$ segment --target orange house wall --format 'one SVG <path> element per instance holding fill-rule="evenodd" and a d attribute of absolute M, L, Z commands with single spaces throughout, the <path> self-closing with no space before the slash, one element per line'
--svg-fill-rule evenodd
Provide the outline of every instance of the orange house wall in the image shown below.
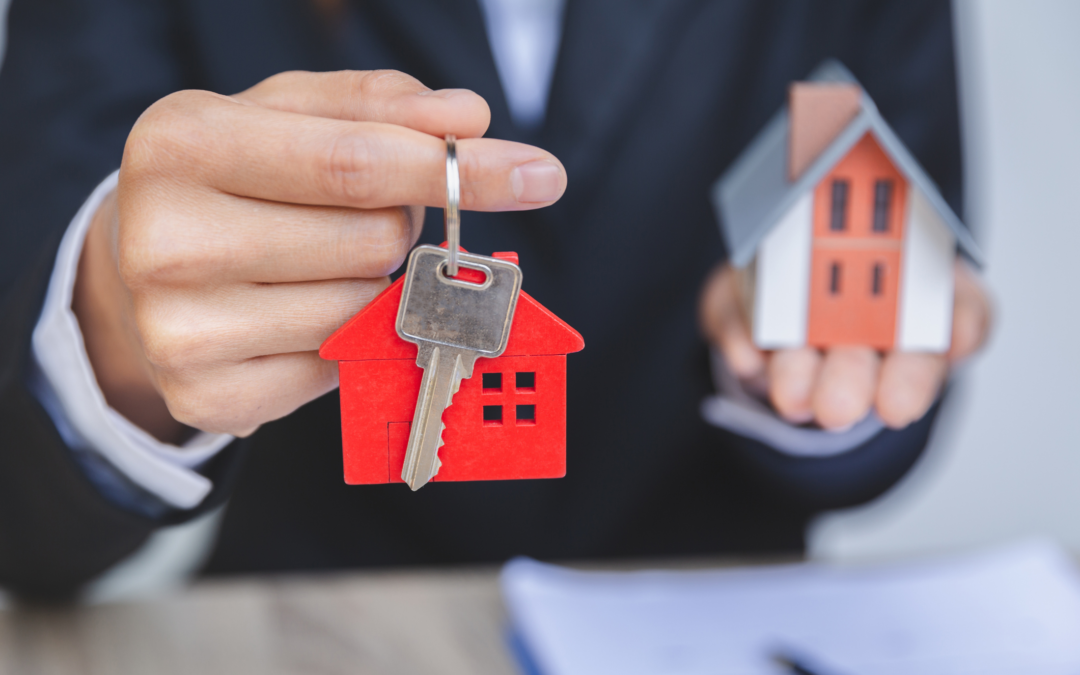
<path fill-rule="evenodd" d="M 816 187 L 814 195 L 810 293 L 807 333 L 807 343 L 818 348 L 849 344 L 867 345 L 883 350 L 891 349 L 895 341 L 907 183 L 871 135 L 867 133 Z M 884 179 L 893 180 L 888 232 L 873 232 L 874 192 L 875 181 Z M 837 179 L 849 181 L 846 226 L 844 231 L 831 231 L 832 183 Z M 875 296 L 872 292 L 873 268 L 876 263 L 884 266 L 882 293 Z M 831 292 L 831 270 L 834 263 L 841 265 L 839 293 Z"/>

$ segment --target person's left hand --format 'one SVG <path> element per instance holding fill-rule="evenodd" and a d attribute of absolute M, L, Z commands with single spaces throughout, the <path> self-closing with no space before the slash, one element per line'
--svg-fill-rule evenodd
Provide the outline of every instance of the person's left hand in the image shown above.
<path fill-rule="evenodd" d="M 987 338 L 992 322 L 990 300 L 968 265 L 958 260 L 955 267 L 955 293 L 951 349 L 943 354 L 892 351 L 884 354 L 865 346 L 838 346 L 823 352 L 811 347 L 765 352 L 754 345 L 741 298 L 739 273 L 726 264 L 717 267 L 706 281 L 698 312 L 705 337 L 720 350 L 731 370 L 749 390 L 767 396 L 778 413 L 789 422 L 800 424 L 813 421 L 825 429 L 842 430 L 858 422 L 874 408 L 882 421 L 891 428 L 902 428 L 921 418 L 936 399 L 951 367 L 976 352 Z"/>

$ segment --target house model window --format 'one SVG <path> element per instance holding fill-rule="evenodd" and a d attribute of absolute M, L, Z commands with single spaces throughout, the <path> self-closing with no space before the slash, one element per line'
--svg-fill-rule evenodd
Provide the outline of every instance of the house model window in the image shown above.
<path fill-rule="evenodd" d="M 889 215 L 892 191 L 893 186 L 892 181 L 886 180 L 879 180 L 875 182 L 874 197 L 873 232 L 885 233 L 889 231 Z"/>
<path fill-rule="evenodd" d="M 849 185 L 848 181 L 838 179 L 833 181 L 832 186 L 831 213 L 830 230 L 836 232 L 843 232 L 846 228 L 846 217 Z"/>
<path fill-rule="evenodd" d="M 834 61 L 821 65 L 808 82 L 792 83 L 787 106 L 772 119 L 714 186 L 713 197 L 730 262 L 752 277 L 746 285 L 754 343 L 762 349 L 864 345 L 883 350 L 946 352 L 951 340 L 954 263 L 958 248 L 977 264 L 982 256 L 972 238 L 933 183 L 878 112 L 874 104 L 842 64 Z"/>

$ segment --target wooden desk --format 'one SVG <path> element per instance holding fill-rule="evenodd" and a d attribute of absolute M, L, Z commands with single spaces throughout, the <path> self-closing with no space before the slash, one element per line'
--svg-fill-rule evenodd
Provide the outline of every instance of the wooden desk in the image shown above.
<path fill-rule="evenodd" d="M 363 573 L 330 576 L 203 581 L 174 594 L 142 602 L 67 609 L 9 609 L 0 611 L 0 675 L 325 675 L 455 673 L 474 675 L 518 673 L 504 643 L 506 623 L 497 585 L 497 569 L 455 571 Z"/>
<path fill-rule="evenodd" d="M 200 581 L 173 594 L 141 602 L 63 609 L 0 609 L 0 675 L 339 675 L 426 674 L 510 675 L 518 672 L 506 646 L 507 621 L 499 593 L 497 567 L 412 571 L 362 572 L 330 575 Z M 574 564 L 582 569 L 694 569 L 795 562 L 796 558 L 705 559 Z"/>

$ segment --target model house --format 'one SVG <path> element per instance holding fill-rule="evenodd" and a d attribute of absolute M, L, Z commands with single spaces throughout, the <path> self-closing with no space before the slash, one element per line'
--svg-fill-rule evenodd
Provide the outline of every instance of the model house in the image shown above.
<path fill-rule="evenodd" d="M 943 352 L 950 347 L 954 264 L 958 249 L 978 264 L 981 257 L 972 237 L 923 170 L 882 118 L 871 100 L 843 67 L 833 61 L 818 70 L 816 80 L 792 84 L 787 107 L 774 118 L 714 186 L 713 198 L 732 265 L 746 270 L 744 285 L 755 343 L 763 349 L 860 344 L 886 350 Z"/>
<path fill-rule="evenodd" d="M 471 378 L 464 380 L 443 418 L 445 444 L 439 451 L 441 466 L 433 482 L 562 477 L 566 471 L 566 355 L 585 347 L 581 335 L 525 293 L 520 293 L 505 353 L 496 359 L 478 358 Z M 321 358 L 339 361 L 345 483 L 353 484 L 400 482 L 407 444 L 423 372 L 416 364 L 417 346 L 400 338 L 394 329 L 404 281 L 403 276 L 324 342 L 320 350 Z M 494 254 L 517 264 L 516 253 Z"/>

